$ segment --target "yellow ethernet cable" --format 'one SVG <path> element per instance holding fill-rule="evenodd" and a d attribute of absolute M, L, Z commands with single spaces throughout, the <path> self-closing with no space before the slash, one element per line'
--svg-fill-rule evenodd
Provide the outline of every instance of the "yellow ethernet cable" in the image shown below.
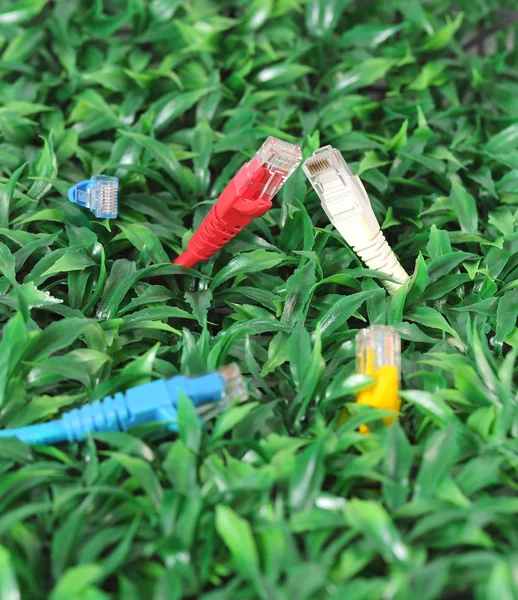
<path fill-rule="evenodd" d="M 399 334 L 390 326 L 374 325 L 359 331 L 356 337 L 356 372 L 374 377 L 375 381 L 371 386 L 357 393 L 356 399 L 358 403 L 372 406 L 381 409 L 390 409 L 396 411 L 400 409 L 401 401 L 398 395 L 400 375 L 400 362 L 401 346 Z M 387 425 L 391 425 L 395 417 L 388 417 L 384 420 Z M 367 434 L 370 430 L 364 425 L 360 425 L 360 431 Z"/>
<path fill-rule="evenodd" d="M 389 277 L 395 281 L 384 281 L 383 284 L 390 294 L 394 294 L 409 277 L 401 265 L 385 238 L 371 206 L 368 196 L 360 179 L 352 173 L 339 151 L 328 145 L 315 151 L 313 155 L 304 162 L 303 170 L 320 199 L 323 208 L 333 225 L 368 267 L 378 271 Z"/>

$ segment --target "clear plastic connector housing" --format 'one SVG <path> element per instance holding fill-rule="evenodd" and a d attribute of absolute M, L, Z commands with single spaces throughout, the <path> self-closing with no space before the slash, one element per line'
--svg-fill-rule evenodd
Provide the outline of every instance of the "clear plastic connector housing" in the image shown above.
<path fill-rule="evenodd" d="M 303 165 L 303 169 L 324 206 L 329 207 L 333 215 L 352 210 L 360 211 L 370 208 L 370 202 L 367 194 L 359 178 L 354 176 L 340 152 L 330 146 L 325 146 L 314 152 L 313 156 L 307 159 Z M 331 206 L 338 202 L 340 206 Z"/>
<path fill-rule="evenodd" d="M 397 368 L 398 381 L 400 376 L 401 346 L 400 336 L 394 328 L 389 326 L 373 325 L 373 326 L 360 330 L 356 337 L 356 372 L 371 375 L 373 371 L 378 373 L 380 368 L 388 366 Z"/>
<path fill-rule="evenodd" d="M 248 398 L 248 388 L 246 382 L 241 373 L 237 363 L 232 363 L 219 369 L 219 372 L 225 381 L 224 398 L 229 404 L 246 401 Z"/>
<path fill-rule="evenodd" d="M 242 375 L 239 367 L 237 363 L 232 363 L 219 369 L 219 373 L 225 382 L 223 394 L 221 400 L 217 403 L 208 403 L 197 406 L 197 412 L 204 420 L 208 420 L 227 409 L 230 406 L 235 403 L 245 402 L 248 398 L 248 388 L 245 380 Z"/>
<path fill-rule="evenodd" d="M 268 180 L 265 184 L 261 195 L 265 194 L 272 197 L 276 194 L 279 189 L 297 168 L 301 161 L 302 157 L 301 151 L 299 146 L 274 137 L 270 135 L 257 152 L 255 156 L 261 161 L 261 166 L 265 168 L 270 172 L 270 176 Z"/>
<path fill-rule="evenodd" d="M 118 211 L 118 189 L 119 181 L 117 177 L 102 175 L 95 175 L 90 179 L 79 183 L 70 188 L 68 196 L 70 201 L 89 208 L 98 218 L 116 218 Z"/>

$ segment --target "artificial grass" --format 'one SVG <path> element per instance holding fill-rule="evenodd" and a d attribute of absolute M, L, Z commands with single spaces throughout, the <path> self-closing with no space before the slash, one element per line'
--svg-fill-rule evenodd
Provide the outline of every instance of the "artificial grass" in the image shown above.
<path fill-rule="evenodd" d="M 516 598 L 518 421 L 516 406 L 518 137 L 516 14 L 497 1 L 195 0 L 66 1 L 4 0 L 0 9 L 0 322 L 0 426 L 13 427 L 46 420 L 67 409 L 149 380 L 181 372 L 197 374 L 236 360 L 250 381 L 251 401 L 220 416 L 202 435 L 193 414 L 186 413 L 178 437 L 159 428 L 95 438 L 83 444 L 30 448 L 15 440 L 0 439 L 0 599 L 102 600 L 106 599 L 356 599 Z M 248 228 L 213 259 L 189 274 L 170 264 L 225 183 L 269 134 L 302 144 L 305 157 L 322 144 L 334 144 L 363 180 L 387 235 L 413 280 L 393 297 L 387 297 L 378 274 L 365 269 L 332 229 L 300 170 L 292 177 L 268 214 Z M 387 431 L 375 410 L 357 414 L 353 393 L 366 382 L 354 376 L 354 334 L 368 323 L 391 323 L 403 337 L 403 410 L 399 423 Z M 66 199 L 67 187 L 100 171 L 120 176 L 120 217 L 101 222 Z M 344 404 L 350 407 L 351 418 L 340 426 L 337 418 Z M 372 429 L 368 439 L 356 430 L 362 421 Z"/>

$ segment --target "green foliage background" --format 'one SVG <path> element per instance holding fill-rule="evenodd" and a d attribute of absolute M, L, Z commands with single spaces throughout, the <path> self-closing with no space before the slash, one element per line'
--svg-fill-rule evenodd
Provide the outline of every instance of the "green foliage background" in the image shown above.
<path fill-rule="evenodd" d="M 55 417 L 59 412 L 151 380 L 183 372 L 197 374 L 236 360 L 250 381 L 251 401 L 220 416 L 202 435 L 188 404 L 183 406 L 179 437 L 156 428 L 98 438 L 82 444 L 30 448 L 15 440 L 0 439 L 0 598 L 73 600 L 199 598 L 204 600 L 247 599 L 515 598 L 518 585 L 517 493 L 518 429 L 515 358 L 517 344 L 518 64 L 515 13 L 498 0 L 191 0 L 67 1 L 3 0 L 0 11 L 0 427 L 16 427 Z M 228 180 L 270 134 L 301 144 L 305 157 L 325 143 L 336 146 L 365 183 L 383 228 L 413 280 L 392 298 L 386 295 L 379 274 L 366 270 L 330 226 L 299 169 L 266 215 L 245 230 L 211 261 L 190 272 L 169 264 Z M 354 335 L 369 322 L 396 326 L 403 338 L 403 411 L 399 424 L 386 431 L 374 410 L 355 415 L 354 392 L 367 382 L 354 376 Z M 102 171 L 121 178 L 119 218 L 104 223 L 66 200 L 67 187 Z M 339 427 L 336 416 L 350 402 L 351 419 Z M 356 431 L 359 423 L 369 423 L 373 433 L 367 438 Z"/>

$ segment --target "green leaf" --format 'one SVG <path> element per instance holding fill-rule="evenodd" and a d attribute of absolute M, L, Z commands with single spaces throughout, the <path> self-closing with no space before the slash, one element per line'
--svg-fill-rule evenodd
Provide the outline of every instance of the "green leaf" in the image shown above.
<path fill-rule="evenodd" d="M 357 174 L 359 176 L 368 171 L 379 167 L 388 164 L 385 160 L 379 158 L 375 151 L 367 151 L 364 156 L 360 162 Z"/>
<path fill-rule="evenodd" d="M 43 385 L 47 380 L 56 378 L 56 375 L 60 375 L 62 379 L 79 381 L 86 386 L 90 386 L 93 380 L 100 370 L 110 359 L 108 355 L 94 350 L 84 349 L 79 349 L 71 352 L 65 355 L 57 356 L 48 358 L 44 363 L 31 369 L 28 376 L 28 380 L 34 385 Z M 37 403 L 33 402 L 29 408 L 37 408 Z M 57 403 L 59 399 L 57 398 L 53 405 Z"/>
<path fill-rule="evenodd" d="M 466 274 L 461 273 L 446 276 L 432 284 L 425 290 L 421 296 L 421 300 L 434 300 L 443 297 L 448 294 L 453 290 L 470 281 L 470 275 L 466 273 Z"/>
<path fill-rule="evenodd" d="M 191 307 L 194 315 L 201 327 L 206 327 L 207 323 L 207 317 L 209 308 L 210 308 L 213 297 L 212 292 L 208 288 L 197 293 L 189 291 L 185 292 L 185 299 Z"/>
<path fill-rule="evenodd" d="M 428 307 L 415 307 L 411 312 L 406 314 L 405 317 L 408 320 L 413 321 L 425 326 L 443 331 L 456 338 L 459 337 L 456 331 L 451 327 L 443 316 L 435 309 Z"/>
<path fill-rule="evenodd" d="M 4 244 L 0 243 L 0 273 L 5 276 L 10 283 L 13 283 L 15 280 L 15 260 L 11 252 L 8 247 Z"/>
<path fill-rule="evenodd" d="M 311 68 L 305 65 L 294 63 L 282 63 L 264 68 L 256 75 L 256 79 L 259 84 L 273 85 L 274 86 L 284 85 L 298 79 L 303 76 L 311 72 Z"/>
<path fill-rule="evenodd" d="M 178 404 L 178 423 L 180 436 L 187 448 L 194 453 L 198 453 L 201 441 L 201 425 L 199 417 L 195 407 L 193 403 L 184 393 L 180 393 L 180 398 Z"/>
<path fill-rule="evenodd" d="M 170 449 L 164 462 L 164 468 L 168 476 L 176 491 L 190 497 L 192 502 L 198 493 L 197 476 L 197 460 L 195 454 L 185 444 L 182 438 L 174 442 Z"/>
<path fill-rule="evenodd" d="M 83 333 L 85 329 L 92 321 L 88 319 L 76 318 L 69 318 L 53 322 L 45 329 L 38 334 L 29 345 L 24 353 L 24 359 L 35 362 L 47 357 L 60 350 L 69 346 Z"/>
<path fill-rule="evenodd" d="M 369 47 L 373 49 L 378 47 L 405 27 L 405 25 L 391 25 L 359 24 L 347 30 L 340 38 L 340 47 Z"/>
<path fill-rule="evenodd" d="M 21 224 L 26 224 L 34 222 L 45 221 L 52 221 L 62 223 L 66 222 L 66 218 L 62 212 L 56 209 L 43 209 L 21 220 Z M 41 183 L 40 181 L 35 183 Z"/>
<path fill-rule="evenodd" d="M 52 568 L 52 574 L 55 579 L 59 579 L 62 574 L 65 570 L 70 561 L 70 554 L 76 546 L 83 530 L 86 520 L 86 516 L 84 510 L 77 510 L 69 514 L 57 531 L 55 531 L 53 535 L 51 552 Z"/>
<path fill-rule="evenodd" d="M 32 518 L 42 513 L 49 512 L 50 508 L 50 504 L 47 502 L 32 502 L 6 512 L 4 512 L 0 518 L 0 535 L 3 536 L 15 527 L 20 525 L 27 519 Z"/>
<path fill-rule="evenodd" d="M 320 331 L 323 337 L 329 336 L 332 332 L 344 325 L 351 316 L 365 303 L 367 299 L 374 297 L 376 295 L 383 294 L 382 290 L 378 289 L 352 294 L 339 299 L 326 313 L 320 320 Z"/>
<path fill-rule="evenodd" d="M 496 341 L 503 342 L 507 337 L 516 327 L 518 315 L 518 288 L 516 288 L 506 293 L 499 299 L 497 313 L 496 336 Z"/>
<path fill-rule="evenodd" d="M 203 118 L 195 128 L 192 146 L 193 150 L 198 156 L 193 159 L 194 167 L 194 173 L 197 179 L 199 188 L 198 189 L 201 194 L 206 193 L 210 182 L 210 172 L 209 165 L 213 149 L 213 138 L 214 134 L 207 120 Z"/>
<path fill-rule="evenodd" d="M 16 575 L 9 552 L 2 546 L 0 546 L 0 600 L 14 600 L 21 597 L 17 582 Z"/>
<path fill-rule="evenodd" d="M 256 545 L 250 524 L 244 519 L 237 514 L 229 507 L 220 504 L 216 506 L 216 530 L 231 553 L 235 566 L 243 577 L 249 580 L 253 581 L 258 577 L 259 569 L 259 559 Z"/>
<path fill-rule="evenodd" d="M 421 0 L 396 0 L 396 6 L 397 8 L 409 22 L 418 26 L 423 30 L 432 35 L 433 29 L 423 8 Z"/>
<path fill-rule="evenodd" d="M 376 578 L 366 579 L 358 577 L 342 585 L 336 589 L 335 593 L 330 596 L 330 600 L 340 600 L 343 598 L 353 598 L 356 600 L 369 600 L 373 598 L 382 598 L 386 584 L 385 580 L 381 578 Z"/>
<path fill-rule="evenodd" d="M 356 373 L 345 378 L 343 378 L 342 373 L 339 373 L 326 390 L 325 397 L 327 401 L 331 401 L 351 395 L 372 385 L 376 381 L 373 377 L 359 373 Z"/>
<path fill-rule="evenodd" d="M 209 86 L 195 90 L 183 92 L 174 92 L 165 95 L 156 102 L 150 106 L 150 111 L 154 116 L 154 125 L 157 130 L 161 129 L 165 127 L 182 115 L 208 94 L 214 90 L 215 86 Z M 145 137 L 137 134 L 129 134 L 137 140 L 141 140 Z"/>
<path fill-rule="evenodd" d="M 16 187 L 18 181 L 27 164 L 28 163 L 24 163 L 12 174 L 7 183 L 3 185 L 0 194 L 0 227 L 4 228 L 8 227 L 9 220 L 10 206 Z"/>
<path fill-rule="evenodd" d="M 485 598 L 499 598 L 503 600 L 514 600 L 516 589 L 516 585 L 511 566 L 502 560 L 494 565 L 488 580 L 480 587 L 485 588 Z"/>
<path fill-rule="evenodd" d="M 19 0 L 7 7 L 0 10 L 0 24 L 12 24 L 21 23 L 30 19 L 41 12 L 48 0 Z"/>
<path fill-rule="evenodd" d="M 140 458 L 129 456 L 120 452 L 109 452 L 108 455 L 130 473 L 131 476 L 140 487 L 142 487 L 154 505 L 155 509 L 159 509 L 163 499 L 163 489 L 157 476 L 154 472 L 149 463 Z"/>
<path fill-rule="evenodd" d="M 113 110 L 99 93 L 93 89 L 87 89 L 78 97 L 78 101 L 84 104 L 92 109 L 100 115 L 110 123 L 111 127 L 115 128 L 120 125 L 119 119 Z"/>
<path fill-rule="evenodd" d="M 396 510 L 401 507 L 406 503 L 409 492 L 409 476 L 413 460 L 412 449 L 410 444 L 403 430 L 397 421 L 389 428 L 385 441 L 383 471 L 386 478 L 383 481 L 383 497 L 387 505 L 390 510 Z"/>
<path fill-rule="evenodd" d="M 395 150 L 396 152 L 405 146 L 407 142 L 408 120 L 405 120 L 401 126 L 400 130 L 391 139 L 386 146 L 386 150 Z"/>
<path fill-rule="evenodd" d="M 497 134 L 491 137 L 484 147 L 486 151 L 492 154 L 499 154 L 509 152 L 517 148 L 518 146 L 518 124 L 513 124 L 508 127 Z"/>
<path fill-rule="evenodd" d="M 322 484 L 325 472 L 323 461 L 323 444 L 318 442 L 310 445 L 296 458 L 290 481 L 290 504 L 294 510 L 307 510 L 313 506 Z"/>
<path fill-rule="evenodd" d="M 5 394 L 10 376 L 18 364 L 25 350 L 28 339 L 28 334 L 22 314 L 18 312 L 15 316 L 10 319 L 3 329 L 0 344 L 0 406 L 3 406 L 5 401 Z"/>
<path fill-rule="evenodd" d="M 105 286 L 97 312 L 97 317 L 103 319 L 109 319 L 115 314 L 119 306 L 134 282 L 137 272 L 135 263 L 124 259 L 120 259 L 114 262 Z"/>
<path fill-rule="evenodd" d="M 263 377 L 272 372 L 281 365 L 289 360 L 289 338 L 285 331 L 279 331 L 272 339 L 268 347 L 268 356 L 261 371 L 261 375 Z"/>
<path fill-rule="evenodd" d="M 440 280 L 440 279 L 449 273 L 465 260 L 473 260 L 477 258 L 476 255 L 459 251 L 447 252 L 432 259 L 427 265 L 427 271 L 431 282 Z"/>
<path fill-rule="evenodd" d="M 403 311 L 408 292 L 409 282 L 407 281 L 391 296 L 387 317 L 387 322 L 389 325 L 393 325 L 402 321 L 403 317 Z"/>
<path fill-rule="evenodd" d="M 494 181 L 492 175 L 491 170 L 486 166 L 482 166 L 476 173 L 472 173 L 470 177 L 486 190 L 492 197 L 496 198 L 498 197 Z"/>
<path fill-rule="evenodd" d="M 68 600 L 71 598 L 79 598 L 86 597 L 85 593 L 90 590 L 93 590 L 92 585 L 101 579 L 103 569 L 101 565 L 93 564 L 84 564 L 68 569 L 61 578 L 49 596 L 49 600 Z"/>
<path fill-rule="evenodd" d="M 319 324 L 317 325 L 314 343 L 299 391 L 293 402 L 293 407 L 299 406 L 295 420 L 297 426 L 305 415 L 307 407 L 311 401 L 324 367 L 322 356 L 322 341 Z"/>
<path fill-rule="evenodd" d="M 310 360 L 311 352 L 311 340 L 309 335 L 304 328 L 302 321 L 299 321 L 289 338 L 288 345 L 288 351 L 291 371 L 295 385 L 299 388 L 304 378 L 307 366 Z"/>
<path fill-rule="evenodd" d="M 451 253 L 452 250 L 449 237 L 447 231 L 438 229 L 434 223 L 430 230 L 429 240 L 426 248 L 431 259 L 440 258 L 444 254 Z"/>
<path fill-rule="evenodd" d="M 271 15 L 274 7 L 273 0 L 253 0 L 250 4 L 247 12 L 242 21 L 242 27 L 248 31 L 254 31 L 260 29 L 267 21 Z"/>
<path fill-rule="evenodd" d="M 431 61 L 425 63 L 419 73 L 415 78 L 408 86 L 409 90 L 422 91 L 427 90 L 432 86 L 438 86 L 444 84 L 446 81 L 443 74 L 447 66 L 444 61 Z"/>
<path fill-rule="evenodd" d="M 409 551 L 402 539 L 401 535 L 383 507 L 375 502 L 371 501 L 352 499 L 348 504 L 346 510 L 346 515 L 350 526 L 366 537 L 378 550 L 387 562 L 407 563 L 409 559 Z"/>
<path fill-rule="evenodd" d="M 119 226 L 125 236 L 140 252 L 147 253 L 152 260 L 157 263 L 166 263 L 170 260 L 167 254 L 164 250 L 159 240 L 149 228 L 143 225 L 137 224 L 120 224 Z"/>
<path fill-rule="evenodd" d="M 286 283 L 286 299 L 284 303 L 283 312 L 281 317 L 281 321 L 292 325 L 300 321 L 304 321 L 309 304 L 316 279 L 315 271 L 316 267 L 315 262 L 311 261 L 295 270 L 293 274 Z"/>
<path fill-rule="evenodd" d="M 417 390 L 406 390 L 400 392 L 401 397 L 416 406 L 420 412 L 434 420 L 438 425 L 443 426 L 455 421 L 455 416 L 451 408 L 438 396 L 428 392 Z"/>
<path fill-rule="evenodd" d="M 454 209 L 457 215 L 462 231 L 469 233 L 476 233 L 478 228 L 478 214 L 475 199 L 466 190 L 458 179 L 452 177 L 451 182 L 452 183 L 450 198 Z"/>
<path fill-rule="evenodd" d="M 30 446 L 22 442 L 15 438 L 6 438 L 4 439 L 0 439 L 0 450 L 4 459 L 13 460 L 22 463 L 32 462 L 33 456 Z"/>
<path fill-rule="evenodd" d="M 132 522 L 130 526 L 127 528 L 123 538 L 116 548 L 106 557 L 103 560 L 103 572 L 104 576 L 108 575 L 113 572 L 115 572 L 124 564 L 128 554 L 131 550 L 137 530 L 140 524 L 141 518 L 139 514 Z"/>
<path fill-rule="evenodd" d="M 246 403 L 248 404 L 234 406 L 224 412 L 218 417 L 211 435 L 212 439 L 216 440 L 222 437 L 244 419 L 246 415 L 256 407 L 258 403 Z"/>
<path fill-rule="evenodd" d="M 45 277 L 63 272 L 67 273 L 73 271 L 81 271 L 96 264 L 84 250 L 77 249 L 68 249 L 64 255 L 60 258 L 48 269 L 41 274 L 41 277 Z"/>
<path fill-rule="evenodd" d="M 233 259 L 224 267 L 218 272 L 211 284 L 213 290 L 223 283 L 233 278 L 240 276 L 267 270 L 289 260 L 286 255 L 261 249 L 250 252 L 241 254 Z"/>
<path fill-rule="evenodd" d="M 41 198 L 51 189 L 52 185 L 49 181 L 55 179 L 58 171 L 58 165 L 56 156 L 54 152 L 53 139 L 52 134 L 47 138 L 43 138 L 44 146 L 39 159 L 36 165 L 34 174 L 38 179 L 35 181 L 27 192 L 29 196 L 37 200 Z"/>
<path fill-rule="evenodd" d="M 336 26 L 342 13 L 351 0 L 311 0 L 306 4 L 305 23 L 308 31 L 314 38 L 321 38 L 332 32 Z"/>
<path fill-rule="evenodd" d="M 133 132 L 125 131 L 120 131 L 121 134 L 130 138 L 147 150 L 156 161 L 174 181 L 183 187 L 186 187 L 186 179 L 179 161 L 174 152 L 169 146 L 157 140 L 145 135 Z"/>
<path fill-rule="evenodd" d="M 437 32 L 430 34 L 426 41 L 422 46 L 422 50 L 426 52 L 431 52 L 439 50 L 448 45 L 461 25 L 464 17 L 464 13 L 458 12 L 454 20 L 452 20 L 447 17 L 447 22 L 445 26 Z"/>
<path fill-rule="evenodd" d="M 350 93 L 354 90 L 364 87 L 369 86 L 375 82 L 385 77 L 395 64 L 394 60 L 381 57 L 366 59 L 348 71 L 340 74 L 336 78 L 336 82 L 332 89 L 334 93 Z"/>
<path fill-rule="evenodd" d="M 458 450 L 457 432 L 454 426 L 449 427 L 435 432 L 428 439 L 425 445 L 423 458 L 417 478 L 414 495 L 415 499 L 424 498 L 428 498 L 436 494 L 439 486 L 447 474 L 451 466 L 456 463 Z"/>

